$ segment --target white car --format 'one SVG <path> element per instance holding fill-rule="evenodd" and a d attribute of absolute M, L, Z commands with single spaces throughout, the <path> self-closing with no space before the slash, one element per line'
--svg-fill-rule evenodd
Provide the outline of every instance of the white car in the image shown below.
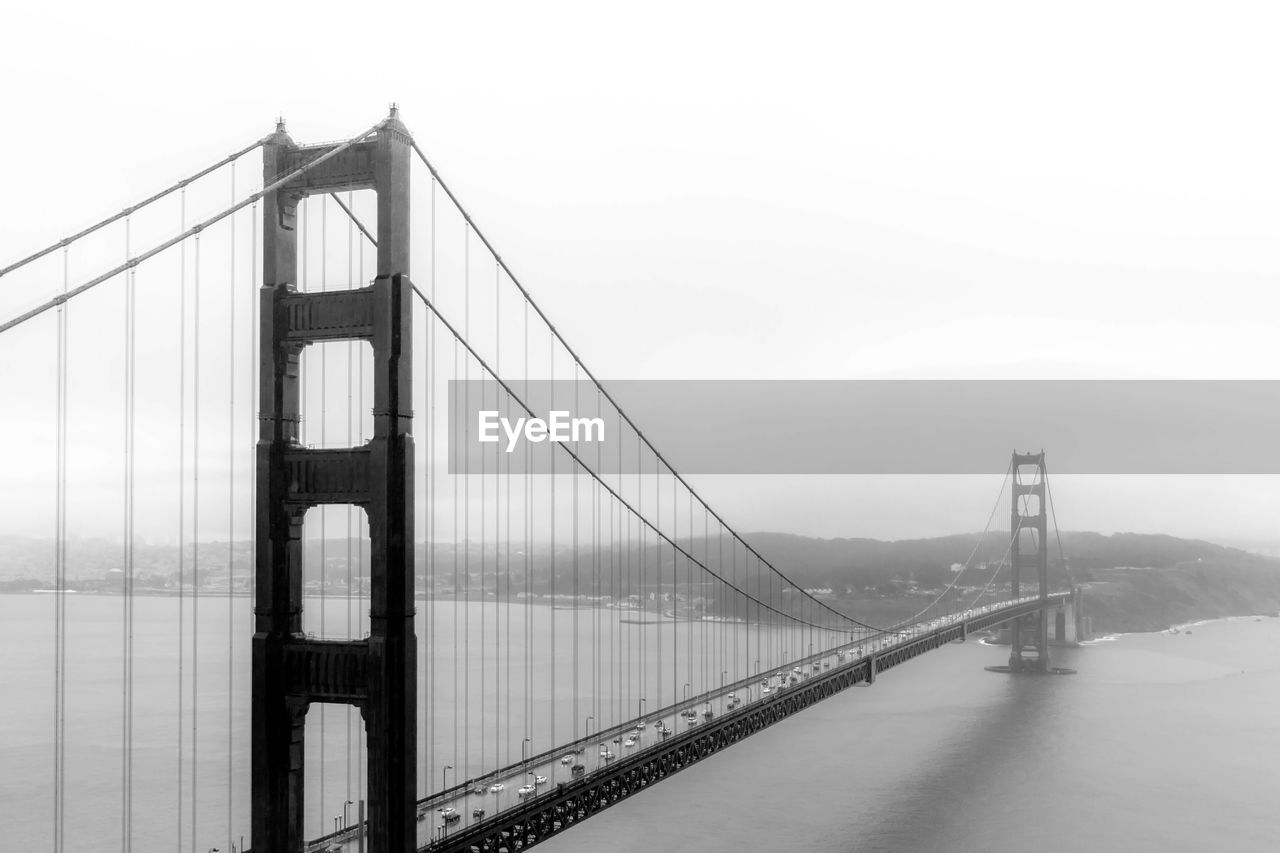
<path fill-rule="evenodd" d="M 535 786 L 540 786 L 547 783 L 548 779 L 545 775 L 534 775 L 534 782 Z"/>
<path fill-rule="evenodd" d="M 500 792 L 505 789 L 504 783 L 500 782 L 495 782 L 489 786 L 489 792 L 495 794 Z"/>
<path fill-rule="evenodd" d="M 562 757 L 560 761 L 561 765 L 567 766 L 573 763 L 574 756 L 571 754 Z"/>
<path fill-rule="evenodd" d="M 536 793 L 536 789 L 534 785 L 530 784 L 525 784 L 518 789 L 518 795 L 523 798 L 531 796 Z"/>

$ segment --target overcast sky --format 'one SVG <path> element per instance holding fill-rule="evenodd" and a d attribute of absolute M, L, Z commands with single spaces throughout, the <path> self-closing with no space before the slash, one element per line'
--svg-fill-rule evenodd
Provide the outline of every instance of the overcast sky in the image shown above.
<path fill-rule="evenodd" d="M 1276 323 L 1280 313 L 1280 114 L 1275 107 L 1279 13 L 1272 4 L 1169 3 L 699 4 L 695 3 L 207 4 L 26 4 L 7 11 L 1 63 L 7 203 L 0 206 L 0 263 L 38 249 L 266 133 L 279 113 L 299 143 L 344 138 L 376 122 L 396 100 L 409 127 L 512 267 L 600 378 L 1277 378 Z M 982 528 L 1000 478 L 698 478 L 708 500 L 739 528 L 835 536 L 908 537 Z M 1274 539 L 1280 487 L 1275 478 L 1060 478 L 1054 490 L 1064 528 L 1164 532 L 1222 539 Z M 0 379 L 15 381 L 34 338 L 0 342 Z M 33 523 L 11 508 L 0 533 Z"/>

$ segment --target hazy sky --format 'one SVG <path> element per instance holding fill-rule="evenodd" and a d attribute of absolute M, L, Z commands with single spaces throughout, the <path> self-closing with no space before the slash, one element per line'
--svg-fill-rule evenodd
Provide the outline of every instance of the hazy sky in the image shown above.
<path fill-rule="evenodd" d="M 394 100 L 417 139 L 566 337 L 601 378 L 1278 378 L 1274 328 L 1280 312 L 1280 115 L 1274 105 L 1280 58 L 1274 46 L 1280 12 L 1267 3 L 887 4 L 497 3 L 116 4 L 26 4 L 7 11 L 2 73 L 7 204 L 0 206 L 0 262 L 58 239 L 266 133 L 281 112 L 298 142 L 344 138 L 371 125 Z M 696 482 L 739 529 L 899 538 L 981 528 L 1000 478 L 707 478 Z M 1055 490 L 1064 527 L 1256 539 L 1274 537 L 1280 486 L 1274 478 L 1062 478 Z M 25 340 L 0 343 L 0 381 L 26 370 Z M 15 449 L 9 476 L 22 480 L 22 454 Z"/>

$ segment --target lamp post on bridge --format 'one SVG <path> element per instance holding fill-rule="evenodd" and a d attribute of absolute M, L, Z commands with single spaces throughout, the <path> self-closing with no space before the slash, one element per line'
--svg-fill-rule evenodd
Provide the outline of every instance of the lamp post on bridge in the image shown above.
<path fill-rule="evenodd" d="M 348 825 L 347 811 L 348 807 L 354 804 L 352 800 L 346 800 L 343 805 L 342 826 L 344 830 Z"/>
<path fill-rule="evenodd" d="M 448 826 L 448 822 L 444 817 L 443 813 L 444 805 L 438 810 L 442 812 L 442 823 L 440 829 L 440 838 L 447 837 Z M 451 765 L 445 765 L 442 769 L 442 795 L 446 788 L 446 777 L 447 772 L 455 768 Z"/>

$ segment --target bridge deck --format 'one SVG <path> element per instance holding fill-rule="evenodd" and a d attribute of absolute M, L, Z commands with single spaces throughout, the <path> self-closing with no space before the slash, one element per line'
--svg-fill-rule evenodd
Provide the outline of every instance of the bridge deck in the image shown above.
<path fill-rule="evenodd" d="M 613 742 L 636 730 L 639 718 L 463 784 L 419 801 L 419 853 L 491 852 L 521 850 L 556 834 L 668 776 L 822 700 L 933 649 L 1048 606 L 1058 606 L 1070 593 L 1053 593 L 1045 601 L 1035 596 L 981 607 L 915 625 L 896 633 L 865 636 L 844 645 L 793 662 L 782 669 L 788 676 L 795 666 L 807 672 L 803 681 L 763 694 L 760 685 L 776 678 L 776 670 L 663 709 L 647 717 L 633 752 Z M 310 850 L 358 850 L 355 827 L 312 841 Z M 713 718 L 690 725 L 679 714 L 683 709 L 713 707 Z M 543 775 L 548 781 L 531 796 L 518 797 L 514 788 Z M 591 769 L 575 779 L 560 758 L 566 755 Z M 604 760 L 592 754 L 597 743 L 615 751 L 616 759 Z M 456 809 L 457 821 L 443 825 L 440 809 Z M 660 720 L 674 732 L 667 738 L 660 737 L 653 726 Z M 488 794 L 487 787 L 497 781 L 505 786 L 500 794 Z M 728 706 L 731 692 L 741 702 L 735 709 Z M 486 811 L 476 820 L 471 813 L 477 807 Z M 846 660 L 838 660 L 837 652 L 846 652 Z M 512 804 L 498 809 L 504 800 Z"/>

